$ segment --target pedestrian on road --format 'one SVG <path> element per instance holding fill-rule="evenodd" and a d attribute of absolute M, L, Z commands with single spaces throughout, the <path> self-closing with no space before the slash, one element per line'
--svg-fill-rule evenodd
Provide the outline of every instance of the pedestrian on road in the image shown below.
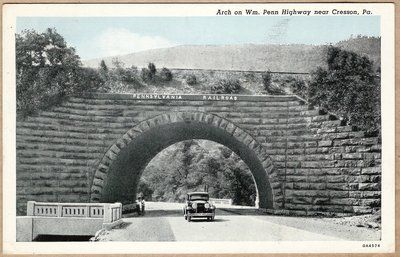
<path fill-rule="evenodd" d="M 136 201 L 136 209 L 139 217 L 140 216 L 142 215 L 142 203 L 140 195 Z"/>
<path fill-rule="evenodd" d="M 145 213 L 145 202 L 144 198 L 145 197 L 141 198 L 141 212 L 143 216 Z"/>

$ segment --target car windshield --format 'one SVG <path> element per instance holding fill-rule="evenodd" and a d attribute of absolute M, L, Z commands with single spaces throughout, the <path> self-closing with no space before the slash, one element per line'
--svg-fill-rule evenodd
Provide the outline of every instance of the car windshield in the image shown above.
<path fill-rule="evenodd" d="M 208 194 L 194 194 L 189 196 L 189 200 L 195 201 L 193 200 L 203 200 L 207 201 L 209 198 Z"/>

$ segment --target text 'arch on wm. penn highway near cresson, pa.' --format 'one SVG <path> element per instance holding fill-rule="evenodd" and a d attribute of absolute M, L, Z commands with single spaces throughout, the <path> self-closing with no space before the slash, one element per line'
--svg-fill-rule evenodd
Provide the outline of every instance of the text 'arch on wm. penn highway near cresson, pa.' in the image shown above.
<path fill-rule="evenodd" d="M 331 116 L 310 108 L 296 96 L 190 95 L 124 94 L 93 94 L 82 96 L 71 97 L 59 106 L 17 122 L 17 214 L 25 214 L 27 201 L 56 202 L 131 202 L 135 197 L 137 184 L 144 168 L 155 155 L 170 145 L 187 139 L 204 139 L 221 143 L 237 153 L 249 167 L 254 178 L 258 193 L 259 207 L 280 213 L 308 215 L 337 213 L 348 214 L 371 213 L 375 207 L 380 207 L 381 147 L 378 137 L 370 137 L 361 131 L 357 131 Z"/>

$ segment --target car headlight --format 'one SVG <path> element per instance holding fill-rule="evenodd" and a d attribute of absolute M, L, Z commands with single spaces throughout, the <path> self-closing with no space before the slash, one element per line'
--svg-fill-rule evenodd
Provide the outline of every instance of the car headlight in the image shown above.
<path fill-rule="evenodd" d="M 192 206 L 192 208 L 196 209 L 197 208 L 197 204 L 195 203 L 193 203 Z"/>
<path fill-rule="evenodd" d="M 210 208 L 210 204 L 208 203 L 206 203 L 205 206 L 206 209 L 209 209 Z"/>

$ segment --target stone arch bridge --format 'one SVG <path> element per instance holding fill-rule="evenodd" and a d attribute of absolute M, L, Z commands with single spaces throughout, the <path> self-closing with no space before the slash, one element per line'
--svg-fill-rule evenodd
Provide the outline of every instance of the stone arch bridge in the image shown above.
<path fill-rule="evenodd" d="M 17 121 L 17 172 L 17 215 L 25 214 L 27 201 L 72 202 L 130 202 L 135 199 L 136 189 L 141 173 L 152 158 L 169 145 L 188 139 L 207 139 L 223 144 L 239 155 L 250 168 L 258 191 L 259 207 L 272 213 L 304 215 L 329 215 L 334 213 L 339 215 L 369 213 L 380 207 L 381 191 L 381 148 L 377 137 L 367 137 L 363 131 L 356 131 L 350 126 L 344 125 L 332 116 L 310 108 L 296 96 L 188 95 L 126 94 L 93 94 L 88 96 L 71 97 L 60 106 L 21 121 Z"/>

